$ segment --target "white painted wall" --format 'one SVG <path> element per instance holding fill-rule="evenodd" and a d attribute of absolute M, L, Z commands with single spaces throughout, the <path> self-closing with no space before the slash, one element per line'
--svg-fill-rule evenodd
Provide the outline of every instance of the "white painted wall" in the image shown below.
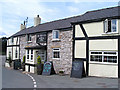
<path fill-rule="evenodd" d="M 85 71 L 86 73 L 86 61 L 84 61 L 84 65 Z"/>
<path fill-rule="evenodd" d="M 115 51 L 118 50 L 118 40 L 116 39 L 104 39 L 102 40 L 90 40 L 89 43 L 90 47 L 89 45 L 89 49 L 93 51 L 94 50 L 108 50 L 106 51 L 110 50 L 108 51 L 113 50 Z"/>
<path fill-rule="evenodd" d="M 86 40 L 80 40 L 82 41 L 78 40 L 80 41 L 75 41 L 75 58 L 86 58 Z"/>
<path fill-rule="evenodd" d="M 115 35 L 119 35 L 120 31 L 120 19 L 117 19 L 117 25 L 118 33 L 111 34 L 109 33 L 110 34 L 105 34 L 104 31 L 104 25 L 103 21 L 99 22 L 95 22 L 83 24 L 83 26 L 88 36 L 88 37 L 99 36 L 108 36 Z M 75 28 L 75 37 L 84 37 L 84 35 L 79 25 L 76 25 Z"/>
<path fill-rule="evenodd" d="M 25 71 L 28 72 L 28 70 L 29 66 L 27 65 L 25 65 Z"/>
<path fill-rule="evenodd" d="M 83 24 L 84 29 L 85 27 L 86 32 L 89 37 L 92 36 L 102 36 L 104 30 L 103 29 L 103 22 L 95 22 L 91 23 Z"/>
<path fill-rule="evenodd" d="M 36 68 L 32 66 L 30 66 L 30 71 L 31 73 L 35 73 L 35 70 Z"/>
<path fill-rule="evenodd" d="M 75 37 L 85 37 L 80 27 L 80 25 L 76 25 L 75 28 Z"/>
<path fill-rule="evenodd" d="M 118 78 L 118 65 L 114 65 L 102 64 L 89 64 L 89 76 L 93 76 L 104 77 L 111 77 Z"/>

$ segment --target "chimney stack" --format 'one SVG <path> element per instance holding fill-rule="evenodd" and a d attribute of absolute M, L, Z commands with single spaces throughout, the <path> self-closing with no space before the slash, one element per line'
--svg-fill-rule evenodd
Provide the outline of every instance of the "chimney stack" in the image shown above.
<path fill-rule="evenodd" d="M 34 26 L 36 26 L 40 24 L 41 23 L 41 19 L 38 14 L 37 17 L 34 18 Z"/>
<path fill-rule="evenodd" d="M 25 23 L 20 25 L 20 30 L 22 30 L 26 28 L 25 21 L 23 22 Z"/>

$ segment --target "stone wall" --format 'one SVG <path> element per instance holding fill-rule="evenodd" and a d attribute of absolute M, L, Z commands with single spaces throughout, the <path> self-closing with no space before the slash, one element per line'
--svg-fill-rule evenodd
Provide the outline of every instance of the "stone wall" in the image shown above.
<path fill-rule="evenodd" d="M 72 30 L 67 30 L 69 31 L 60 31 L 60 41 L 52 41 L 52 32 L 49 32 L 48 34 L 47 49 L 47 60 L 49 61 L 53 61 L 54 68 L 57 74 L 60 70 L 64 70 L 65 72 L 65 74 L 70 74 L 72 66 L 72 38 L 73 34 Z M 52 56 L 52 49 L 54 48 L 60 48 L 60 59 L 53 59 Z"/>
<path fill-rule="evenodd" d="M 31 42 L 27 42 L 27 35 L 20 36 L 20 56 L 21 62 L 23 60 L 23 56 L 26 54 L 25 49 L 26 46 L 34 46 L 38 45 L 36 42 L 36 35 L 34 35 L 36 34 L 32 35 L 31 40 Z"/>

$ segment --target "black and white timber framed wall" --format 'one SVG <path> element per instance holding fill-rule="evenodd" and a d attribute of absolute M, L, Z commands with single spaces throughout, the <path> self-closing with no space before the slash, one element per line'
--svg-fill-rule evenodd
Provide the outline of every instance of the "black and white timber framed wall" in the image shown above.
<path fill-rule="evenodd" d="M 89 50 L 90 46 L 90 41 L 93 40 L 91 41 L 95 40 L 93 41 L 98 40 L 114 40 L 112 39 L 117 40 L 117 44 L 119 44 L 117 46 L 118 50 L 117 48 L 118 54 L 118 78 L 120 78 L 120 35 L 119 34 L 117 35 L 106 35 L 98 36 L 100 35 L 96 36 L 97 35 L 93 36 L 89 36 L 85 28 L 84 29 L 84 24 L 97 23 L 102 22 L 106 19 L 104 17 L 103 19 L 93 20 L 90 21 L 89 19 L 89 21 L 79 22 L 72 23 L 73 27 L 73 61 L 76 60 L 81 60 L 86 61 L 86 75 L 89 76 L 90 68 L 89 70 L 90 65 L 89 67 L 90 63 L 89 65 L 90 57 L 90 48 Z M 86 51 L 86 55 L 85 53 L 86 57 L 84 58 L 76 58 L 75 55 L 75 48 L 76 50 L 75 46 L 76 42 L 75 44 L 76 41 L 85 41 L 86 43 L 85 42 Z M 80 27 L 82 32 L 84 36 L 85 37 L 76 37 L 76 27 L 75 29 L 76 25 L 80 25 L 78 26 Z M 120 17 L 110 17 L 112 18 L 108 18 L 112 20 L 113 19 L 120 19 Z M 94 68 L 96 68 L 95 66 Z M 119 29 L 120 31 L 120 28 Z"/>

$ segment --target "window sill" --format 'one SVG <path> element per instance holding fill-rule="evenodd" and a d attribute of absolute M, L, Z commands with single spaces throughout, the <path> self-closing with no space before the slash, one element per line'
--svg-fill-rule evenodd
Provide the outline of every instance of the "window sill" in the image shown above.
<path fill-rule="evenodd" d="M 60 58 L 51 58 L 55 60 L 60 60 Z"/>
<path fill-rule="evenodd" d="M 90 61 L 89 64 L 95 64 L 108 65 L 118 65 L 118 63 L 111 63 L 107 62 L 109 63 L 103 62 L 94 62 Z"/>
<path fill-rule="evenodd" d="M 27 41 L 27 43 L 32 43 L 32 41 Z"/>
<path fill-rule="evenodd" d="M 60 39 L 52 39 L 52 42 L 60 41 Z"/>
<path fill-rule="evenodd" d="M 111 35 L 120 34 L 117 32 L 110 32 L 106 33 L 102 33 L 102 35 Z"/>

